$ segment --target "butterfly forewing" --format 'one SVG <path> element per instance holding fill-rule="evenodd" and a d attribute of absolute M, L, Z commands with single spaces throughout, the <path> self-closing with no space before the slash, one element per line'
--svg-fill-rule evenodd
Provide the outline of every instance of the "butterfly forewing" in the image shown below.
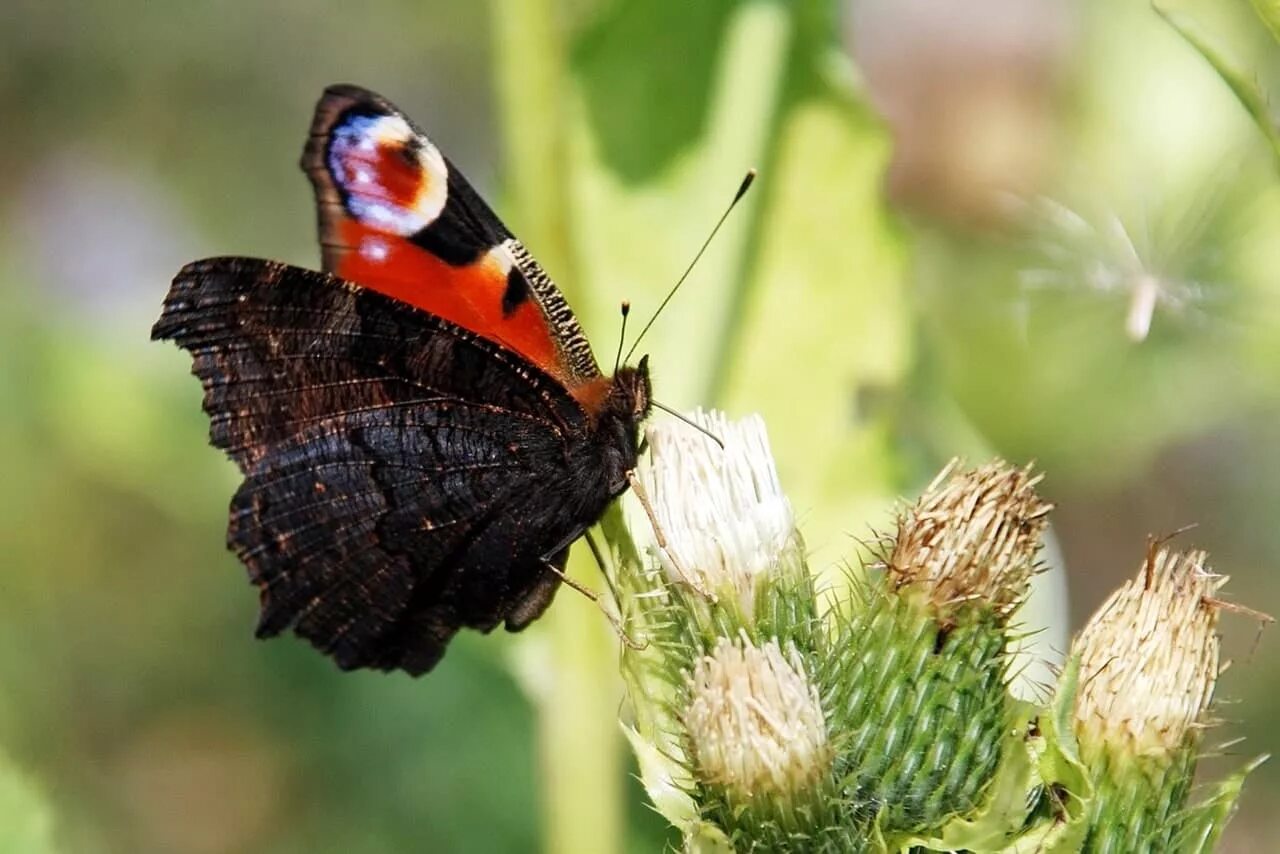
<path fill-rule="evenodd" d="M 555 284 L 448 159 L 404 114 L 382 97 L 354 85 L 331 86 L 318 102 L 301 164 L 315 187 L 324 269 L 423 308 L 514 350 L 572 389 L 601 376 L 583 332 Z"/>
<path fill-rule="evenodd" d="M 525 530 L 511 519 L 543 520 L 554 506 L 557 483 L 568 492 L 567 445 L 586 430 L 585 415 L 568 393 L 531 365 L 445 320 L 329 276 L 270 262 L 231 258 L 189 264 L 176 279 L 152 337 L 173 340 L 192 353 L 211 422 L 211 439 L 238 463 L 247 478 L 234 498 L 228 540 L 262 590 L 261 634 L 271 635 L 291 626 L 345 666 L 429 670 L 460 625 L 489 630 L 539 585 L 547 572 L 542 560 L 572 532 L 541 524 Z"/>

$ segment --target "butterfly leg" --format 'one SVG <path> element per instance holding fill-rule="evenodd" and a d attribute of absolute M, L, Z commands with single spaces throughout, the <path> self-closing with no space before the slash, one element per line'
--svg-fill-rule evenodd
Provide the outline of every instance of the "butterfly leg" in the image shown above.
<path fill-rule="evenodd" d="M 552 557 L 543 559 L 544 566 L 564 583 L 594 603 L 609 621 L 622 643 L 629 648 L 638 650 L 646 647 L 647 643 L 637 641 L 627 634 L 620 618 L 608 609 L 600 595 L 571 578 L 563 570 L 563 560 L 558 562 L 554 559 L 565 552 L 566 547 L 552 553 Z M 588 541 L 593 553 L 603 569 L 602 554 L 588 534 Z M 574 534 L 573 539 L 588 532 L 584 531 Z"/>
<path fill-rule="evenodd" d="M 621 600 L 615 580 L 611 571 L 612 561 L 606 561 L 603 551 L 592 535 L 589 528 L 583 535 L 604 578 L 615 603 L 619 603 L 619 609 Z"/>
<path fill-rule="evenodd" d="M 662 527 L 657 518 L 651 502 L 640 480 L 632 469 L 626 473 L 633 492 L 643 508 L 651 524 L 657 545 L 667 557 L 679 578 L 679 580 L 704 598 L 713 603 L 717 601 L 716 595 L 704 587 L 685 569 L 676 555 L 669 547 Z"/>

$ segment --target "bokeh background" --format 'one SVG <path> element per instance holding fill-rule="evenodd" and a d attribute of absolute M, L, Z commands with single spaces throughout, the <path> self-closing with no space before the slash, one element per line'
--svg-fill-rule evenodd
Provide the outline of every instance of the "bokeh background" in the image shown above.
<path fill-rule="evenodd" d="M 1142 0 L 852 0 L 842 3 L 705 0 L 540 0 L 265 3 L 4 0 L 0 10 L 0 461 L 0 850 L 19 852 L 345 852 L 656 851 L 672 839 L 647 808 L 616 738 L 611 634 L 587 604 L 565 598 L 528 638 L 462 636 L 430 678 L 341 673 L 298 641 L 254 642 L 255 596 L 222 540 L 234 469 L 210 448 L 187 356 L 146 339 L 171 275 L 188 259 L 230 252 L 316 265 L 310 188 L 295 166 L 315 98 L 328 82 L 360 82 L 396 100 L 472 178 L 564 285 L 604 359 L 616 337 L 616 301 L 629 297 L 643 318 L 687 261 L 749 165 L 762 167 L 760 184 L 648 340 L 663 401 L 763 411 L 810 544 L 828 562 L 851 556 L 855 537 L 955 453 L 1038 461 L 1047 475 L 1070 598 L 1054 597 L 1070 631 L 1142 560 L 1145 537 L 1200 523 L 1182 542 L 1208 548 L 1234 599 L 1273 614 L 1280 608 L 1280 157 L 1262 112 L 1280 80 L 1280 48 L 1248 0 L 1165 3 L 1179 30 Z M 1222 629 L 1233 665 L 1220 684 L 1222 725 L 1206 735 L 1207 771 L 1219 774 L 1280 745 L 1280 663 L 1274 635 L 1230 617 Z M 1223 850 L 1258 851 L 1280 847 L 1280 763 L 1251 777 Z M 569 844 L 554 828 L 567 822 L 608 837 Z M 555 729 L 585 708 L 599 731 Z"/>

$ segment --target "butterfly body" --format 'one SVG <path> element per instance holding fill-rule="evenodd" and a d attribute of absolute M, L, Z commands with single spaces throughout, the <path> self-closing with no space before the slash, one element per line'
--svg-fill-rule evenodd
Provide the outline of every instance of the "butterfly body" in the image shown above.
<path fill-rule="evenodd" d="M 435 147 L 388 102 L 359 88 L 344 86 L 325 91 L 302 162 L 316 189 L 324 273 L 248 258 L 216 258 L 189 264 L 176 277 L 151 336 L 174 341 L 191 353 L 211 420 L 211 441 L 237 463 L 246 477 L 232 500 L 228 541 L 261 591 L 260 637 L 292 629 L 347 668 L 401 669 L 417 675 L 432 669 L 459 628 L 520 630 L 544 611 L 558 587 L 568 548 L 627 486 L 626 474 L 636 463 L 639 424 L 650 411 L 647 362 L 603 376 L 574 317 L 553 283 Z"/>

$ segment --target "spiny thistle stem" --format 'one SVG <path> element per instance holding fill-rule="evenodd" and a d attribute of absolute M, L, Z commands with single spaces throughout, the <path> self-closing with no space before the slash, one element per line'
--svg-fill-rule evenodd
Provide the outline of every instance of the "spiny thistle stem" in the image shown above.
<path fill-rule="evenodd" d="M 1013 638 L 1008 620 L 1026 596 L 1049 507 L 1033 491 L 1039 478 L 999 462 L 966 471 L 953 462 L 900 517 L 879 579 L 865 585 L 863 605 L 836 621 L 841 647 L 830 660 L 832 710 L 850 739 L 839 763 L 850 796 L 885 838 L 945 839 L 951 822 L 975 822 L 977 813 L 995 805 L 1003 813 L 1009 805 L 991 803 L 993 777 L 1002 764 L 1019 761 L 1022 707 L 1007 693 L 1007 650 Z"/>

